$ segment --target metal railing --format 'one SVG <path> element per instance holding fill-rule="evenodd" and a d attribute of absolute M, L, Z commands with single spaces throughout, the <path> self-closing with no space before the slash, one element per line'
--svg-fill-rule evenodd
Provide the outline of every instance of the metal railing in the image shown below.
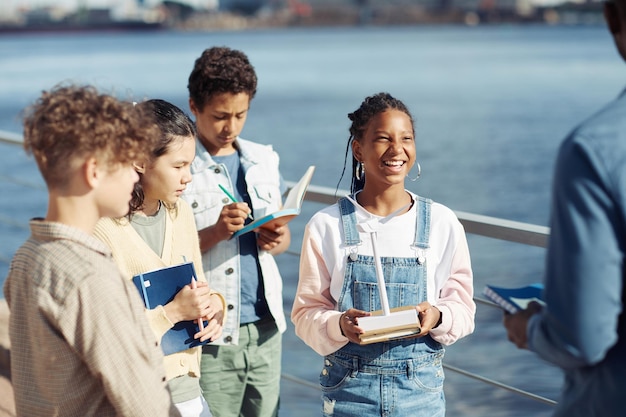
<path fill-rule="evenodd" d="M 514 221 L 459 211 L 454 211 L 465 229 L 466 233 L 474 234 L 486 237 L 540 247 L 546 247 L 549 231 L 548 227 Z M 340 196 L 346 195 L 348 192 L 340 189 L 337 193 L 334 188 L 310 185 L 305 196 L 305 200 L 318 203 L 327 204 L 333 204 L 338 200 L 335 195 Z M 295 185 L 288 181 L 288 186 Z"/>
<path fill-rule="evenodd" d="M 22 145 L 22 136 L 18 134 L 10 132 L 0 130 L 0 143 L 6 143 L 16 145 Z"/>
<path fill-rule="evenodd" d="M 539 247 L 546 247 L 550 228 L 541 226 L 459 211 L 454 211 L 465 229 L 466 233 L 527 245 Z M 555 405 L 557 401 L 515 387 L 454 366 L 443 364 L 444 368 L 448 370 L 472 379 L 544 404 Z M 337 190 L 327 187 L 310 185 L 305 196 L 306 201 L 329 205 L 335 203 L 338 197 L 347 194 L 346 190 Z M 283 372 L 282 378 L 312 389 L 320 389 L 318 384 Z M 22 145 L 21 135 L 0 131 L 0 143 L 8 143 L 14 145 Z M 480 298 L 474 298 L 478 304 L 496 308 L 495 304 Z M 299 256 L 298 252 L 289 251 L 290 255 Z M 0 222 L 11 221 L 13 220 L 0 218 Z M 294 182 L 287 182 L 287 186 L 293 186 Z"/>
<path fill-rule="evenodd" d="M 466 233 L 527 245 L 546 248 L 549 234 L 548 227 L 459 211 L 454 211 L 458 218 L 465 228 Z M 544 404 L 556 405 L 556 401 L 474 373 L 443 363 L 444 368 L 472 379 Z M 305 200 L 328 205 L 336 202 L 339 196 L 347 195 L 348 191 L 344 190 L 337 191 L 332 188 L 310 185 L 305 196 Z M 493 303 L 484 299 L 475 297 L 474 301 L 478 304 L 494 308 L 499 308 Z M 304 381 L 292 376 L 286 376 L 289 380 L 303 384 L 310 385 L 310 381 Z M 288 186 L 294 186 L 294 182 L 288 182 Z M 291 252 L 290 253 L 299 257 L 299 253 Z M 310 386 L 319 387 L 315 384 Z"/>

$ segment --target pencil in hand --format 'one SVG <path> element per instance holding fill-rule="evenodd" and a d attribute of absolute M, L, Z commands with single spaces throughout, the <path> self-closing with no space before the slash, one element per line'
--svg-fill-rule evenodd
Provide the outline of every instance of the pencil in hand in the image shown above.
<path fill-rule="evenodd" d="M 238 202 L 234 197 L 225 187 L 220 184 L 218 184 L 219 187 L 227 196 L 233 203 L 238 203 Z M 247 216 L 250 220 L 254 220 L 250 212 L 249 214 L 248 212 Z"/>
<path fill-rule="evenodd" d="M 200 331 L 204 330 L 204 325 L 202 317 L 201 317 L 197 319 L 198 326 Z M 197 285 L 195 277 L 192 276 L 190 285 L 191 289 L 196 289 L 197 287 Z"/>

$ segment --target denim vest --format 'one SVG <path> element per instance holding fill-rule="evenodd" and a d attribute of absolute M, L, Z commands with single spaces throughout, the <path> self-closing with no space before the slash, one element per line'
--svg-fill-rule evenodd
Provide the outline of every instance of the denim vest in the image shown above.
<path fill-rule="evenodd" d="M 324 402 L 324 415 L 337 417 L 361 415 L 410 416 L 443 416 L 445 412 L 442 362 L 444 351 L 443 346 L 427 335 L 423 337 L 360 345 L 350 342 L 338 351 L 325 357 L 324 366 L 320 376 Z M 381 257 L 381 261 L 390 308 L 418 304 L 426 300 L 426 262 L 423 252 L 428 249 L 431 201 L 417 196 L 417 218 L 414 245 L 416 249 L 416 258 Z M 351 253 L 348 257 L 343 286 L 338 302 L 338 311 L 345 311 L 352 307 L 366 311 L 381 310 L 374 258 L 358 254 L 358 247 L 361 243 L 356 225 L 355 207 L 348 199 L 343 198 L 339 201 L 345 245 L 351 248 Z"/>
<path fill-rule="evenodd" d="M 201 256 L 206 278 L 211 288 L 223 294 L 227 304 L 227 315 L 221 339 L 212 343 L 220 345 L 237 345 L 239 336 L 240 292 L 241 277 L 240 272 L 238 239 L 231 239 L 220 242 Z M 199 141 L 196 142 L 196 156 L 191 166 L 192 182 L 188 184 L 182 197 L 192 207 L 197 229 L 201 230 L 216 223 L 223 206 L 231 202 L 218 185 L 233 189 L 231 178 L 224 166 L 215 162 Z M 278 166 L 279 158 L 270 146 L 258 144 L 238 138 L 236 144 L 241 156 L 241 163 L 252 205 L 254 218 L 259 218 L 280 208 L 282 204 L 281 179 Z M 265 291 L 265 295 L 270 311 L 280 332 L 285 332 L 286 324 L 282 301 L 282 279 L 273 256 L 268 252 L 259 250 L 258 258 Z"/>

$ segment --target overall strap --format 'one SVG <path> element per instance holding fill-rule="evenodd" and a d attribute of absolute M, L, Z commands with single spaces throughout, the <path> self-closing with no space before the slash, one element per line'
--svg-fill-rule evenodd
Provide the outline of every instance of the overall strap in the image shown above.
<path fill-rule="evenodd" d="M 361 242 L 356 225 L 357 221 L 356 222 L 355 207 L 347 198 L 343 197 L 338 202 L 339 205 L 344 235 L 344 245 L 349 246 L 355 246 L 360 244 Z"/>
<path fill-rule="evenodd" d="M 432 200 L 417 196 L 416 201 L 417 206 L 416 213 L 417 214 L 414 246 L 423 250 L 428 249 L 429 247 L 430 219 Z"/>

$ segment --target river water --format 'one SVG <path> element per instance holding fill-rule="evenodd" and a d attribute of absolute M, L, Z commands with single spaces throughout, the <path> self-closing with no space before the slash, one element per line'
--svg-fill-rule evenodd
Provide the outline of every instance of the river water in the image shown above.
<path fill-rule="evenodd" d="M 19 112 L 43 91 L 60 82 L 88 83 L 126 99 L 164 98 L 187 110 L 186 80 L 195 60 L 206 47 L 224 45 L 245 51 L 258 72 L 259 86 L 242 137 L 273 145 L 281 157 L 281 170 L 286 180 L 297 180 L 310 163 L 318 166 L 312 184 L 336 188 L 342 171 L 349 124 L 346 114 L 356 109 L 364 97 L 384 90 L 406 102 L 416 118 L 418 159 L 422 167 L 422 178 L 407 187 L 457 210 L 547 226 L 553 162 L 559 143 L 572 127 L 617 95 L 623 86 L 626 72 L 603 26 L 500 26 L 482 27 L 424 26 L 420 27 L 370 28 L 279 29 L 248 32 L 162 32 L 158 33 L 0 36 L 0 130 L 20 133 Z M 506 342 L 499 311 L 479 306 L 476 333 L 448 348 L 445 362 L 556 399 L 561 382 L 560 372 Z M 0 284 L 4 281 L 11 256 L 28 234 L 27 219 L 45 214 L 45 190 L 34 163 L 18 146 L 0 145 Z M 544 250 L 469 235 L 477 295 L 486 283 L 515 286 L 541 280 Z M 446 391 L 449 416 L 548 416 L 551 408 L 492 388 L 447 371 Z M 296 338 L 290 326 L 285 336 L 283 372 L 316 383 L 322 360 Z M 282 416 L 319 416 L 319 391 L 284 380 Z M 297 280 L 297 255 L 283 254 L 278 259 L 285 282 L 285 311 L 289 314 Z M 292 252 L 298 252 L 304 223 L 319 206 L 307 202 L 303 214 L 293 222 Z M 348 188 L 345 179 L 338 187 Z"/>

